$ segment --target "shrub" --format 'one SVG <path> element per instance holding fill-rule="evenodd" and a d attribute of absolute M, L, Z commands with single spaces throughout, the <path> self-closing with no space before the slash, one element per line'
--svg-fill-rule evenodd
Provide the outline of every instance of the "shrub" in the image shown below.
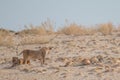
<path fill-rule="evenodd" d="M 25 26 L 26 29 L 25 29 L 20 32 L 19 33 L 19 34 L 26 35 L 26 34 L 33 35 L 46 35 L 54 33 L 54 30 L 53 25 L 50 20 L 48 20 L 46 21 L 40 24 L 42 25 L 38 26 L 33 26 L 32 24 L 28 26 Z"/>
<path fill-rule="evenodd" d="M 105 35 L 111 34 L 113 29 L 113 27 L 112 23 L 103 23 L 105 24 L 100 24 L 98 27 L 98 31 Z"/>
<path fill-rule="evenodd" d="M 9 34 L 12 34 L 8 31 L 10 30 L 0 29 L 0 46 L 9 46 L 13 45 L 14 40 L 13 42 L 13 36 Z"/>
<path fill-rule="evenodd" d="M 66 26 L 59 30 L 60 33 L 63 33 L 67 35 L 83 35 L 84 33 L 84 29 L 80 26 L 79 26 L 76 24 L 71 24 L 67 26 Z"/>

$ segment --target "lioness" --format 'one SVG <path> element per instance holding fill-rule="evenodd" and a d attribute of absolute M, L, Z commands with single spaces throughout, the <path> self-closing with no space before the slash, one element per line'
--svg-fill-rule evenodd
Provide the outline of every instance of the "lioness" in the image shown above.
<path fill-rule="evenodd" d="M 12 57 L 12 66 L 10 67 L 13 67 L 17 65 L 19 65 L 19 61 L 18 57 Z"/>
<path fill-rule="evenodd" d="M 22 58 L 19 59 L 18 57 L 12 57 L 12 66 L 10 67 L 13 67 L 19 65 L 24 64 L 24 59 Z M 30 61 L 28 61 L 27 64 L 30 64 Z"/>
<path fill-rule="evenodd" d="M 22 65 L 20 64 L 24 64 L 24 59 L 22 58 L 19 59 L 19 64 Z M 30 61 L 27 61 L 27 64 L 30 64 Z"/>
<path fill-rule="evenodd" d="M 47 48 L 48 47 L 44 47 L 39 50 L 30 50 L 26 49 L 28 50 L 24 50 L 19 54 L 20 56 L 23 52 L 24 65 L 25 64 L 29 61 L 31 60 L 29 59 L 34 59 L 32 60 L 39 59 L 41 61 L 41 65 L 43 65 L 45 61 L 45 59 L 46 53 L 47 55 L 52 48 L 51 47 Z"/>

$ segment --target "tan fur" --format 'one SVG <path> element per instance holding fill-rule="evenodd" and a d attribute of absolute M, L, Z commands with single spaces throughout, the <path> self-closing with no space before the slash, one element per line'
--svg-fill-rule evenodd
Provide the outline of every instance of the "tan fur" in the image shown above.
<path fill-rule="evenodd" d="M 24 59 L 22 58 L 19 59 L 18 57 L 12 57 L 12 67 L 19 65 L 24 64 Z M 30 64 L 30 61 L 28 61 L 27 64 Z"/>
<path fill-rule="evenodd" d="M 92 64 L 96 64 L 100 62 L 99 61 L 97 57 L 96 56 L 92 56 L 94 57 L 90 58 L 90 60 Z"/>
<path fill-rule="evenodd" d="M 19 59 L 19 64 L 22 65 L 20 64 L 24 64 L 24 59 L 22 58 Z"/>
<path fill-rule="evenodd" d="M 67 62 L 64 66 L 64 67 L 71 66 L 73 65 L 73 61 L 71 61 Z"/>
<path fill-rule="evenodd" d="M 17 65 L 19 65 L 19 61 L 18 57 L 12 57 L 12 67 L 13 67 Z"/>
<path fill-rule="evenodd" d="M 82 62 L 83 65 L 90 65 L 91 63 L 92 62 L 88 59 L 83 59 Z"/>
<path fill-rule="evenodd" d="M 23 58 L 21 58 L 20 57 L 19 62 L 20 65 L 25 63 Z M 30 64 L 30 61 L 28 59 L 27 64 Z"/>
<path fill-rule="evenodd" d="M 52 48 L 42 47 L 44 48 L 42 48 L 39 50 L 23 50 L 20 54 L 24 53 L 23 54 L 24 64 L 27 64 L 30 60 L 31 59 L 35 60 L 38 59 L 41 61 L 41 64 L 44 64 L 45 60 L 46 53 L 47 55 Z"/>

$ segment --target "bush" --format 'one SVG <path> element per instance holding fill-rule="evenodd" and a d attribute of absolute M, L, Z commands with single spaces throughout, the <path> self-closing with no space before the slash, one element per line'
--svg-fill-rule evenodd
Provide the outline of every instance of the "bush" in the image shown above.
<path fill-rule="evenodd" d="M 20 32 L 19 33 L 19 34 L 26 35 L 26 34 L 33 35 L 46 35 L 54 33 L 54 30 L 53 25 L 50 20 L 48 20 L 46 21 L 40 24 L 42 25 L 38 26 L 33 26 L 32 24 L 28 26 L 25 26 L 26 29 L 25 29 Z"/>
<path fill-rule="evenodd" d="M 107 35 L 112 33 L 113 27 L 112 23 L 107 23 L 103 24 L 100 24 L 98 27 L 98 31 L 102 33 L 103 35 Z"/>
<path fill-rule="evenodd" d="M 83 35 L 85 33 L 83 28 L 82 27 L 77 25 L 78 24 L 71 24 L 67 26 L 66 26 L 59 30 L 59 32 L 67 35 Z"/>
<path fill-rule="evenodd" d="M 14 40 L 13 42 L 13 37 L 14 36 L 10 35 L 11 34 L 8 30 L 2 29 L 0 29 L 0 46 L 9 46 L 13 45 Z"/>

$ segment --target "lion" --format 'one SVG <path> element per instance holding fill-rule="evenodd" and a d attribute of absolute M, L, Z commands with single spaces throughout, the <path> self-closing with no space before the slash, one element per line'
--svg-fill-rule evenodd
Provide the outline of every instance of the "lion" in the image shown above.
<path fill-rule="evenodd" d="M 12 57 L 12 66 L 10 67 L 14 67 L 15 66 L 24 64 L 24 59 L 22 58 L 19 59 L 18 57 Z M 28 61 L 27 64 L 30 64 L 30 61 Z"/>
<path fill-rule="evenodd" d="M 25 63 L 23 58 L 21 58 L 20 57 L 19 62 L 20 65 Z M 30 64 L 30 61 L 28 59 L 27 64 Z"/>
<path fill-rule="evenodd" d="M 10 67 L 13 67 L 17 65 L 19 65 L 19 61 L 18 57 L 12 57 L 12 66 Z"/>
<path fill-rule="evenodd" d="M 51 47 L 44 47 L 38 50 L 31 50 L 27 49 L 22 51 L 19 55 L 23 54 L 24 64 L 28 64 L 26 63 L 30 62 L 30 59 L 35 60 L 37 59 L 41 61 L 41 65 L 43 65 L 45 62 L 45 57 L 47 53 L 48 55 L 51 49 L 53 48 Z"/>
<path fill-rule="evenodd" d="M 85 58 L 85 59 L 82 60 L 82 64 L 85 65 L 90 65 L 91 63 L 91 61 L 90 60 Z"/>

